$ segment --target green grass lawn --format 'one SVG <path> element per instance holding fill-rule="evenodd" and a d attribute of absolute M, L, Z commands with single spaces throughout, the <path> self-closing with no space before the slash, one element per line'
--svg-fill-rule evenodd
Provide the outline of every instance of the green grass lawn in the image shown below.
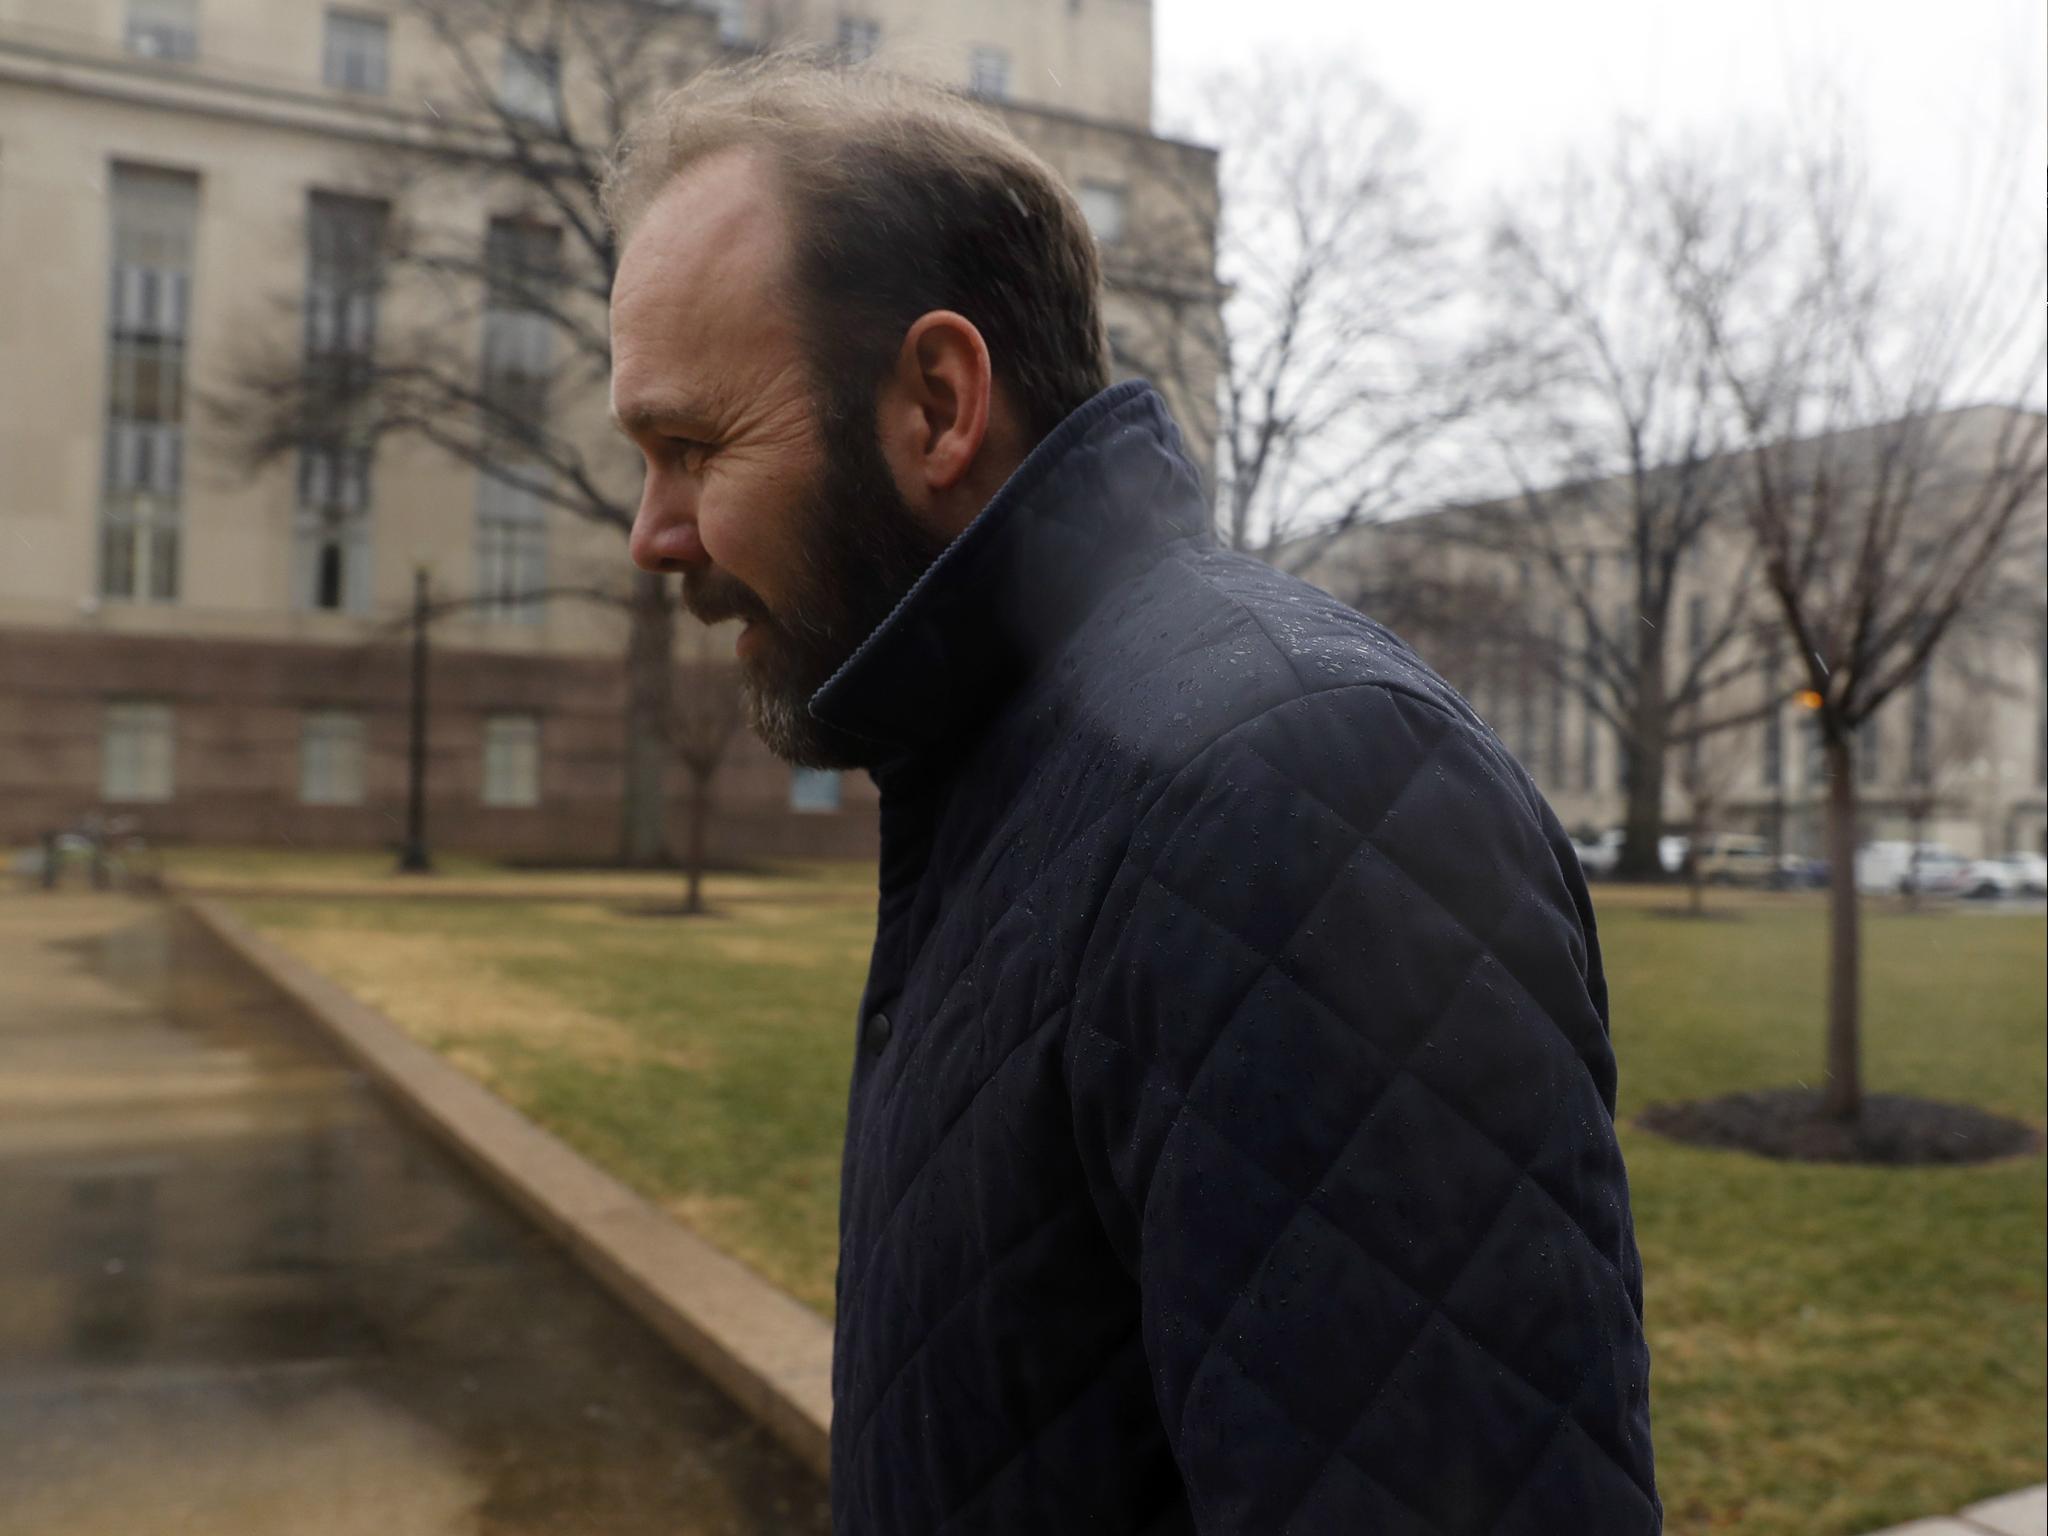
<path fill-rule="evenodd" d="M 1664 1143 L 1626 1123 L 1648 1101 L 1815 1081 L 1821 1061 L 1823 911 L 1817 898 L 1714 898 L 1723 920 L 1698 923 L 1664 915 L 1683 896 L 1604 890 L 1598 896 L 1621 1070 L 1622 1131 L 1645 1270 L 1660 1481 L 1673 1533 L 1739 1532 L 1744 1536 L 1848 1536 L 2043 1479 L 2048 1395 L 2048 1167 L 2039 1155 L 1997 1167 L 1907 1171 L 1790 1165 Z M 551 899 L 525 875 L 519 899 L 281 896 L 236 901 L 239 910 L 572 1143 L 815 1308 L 830 1310 L 845 1089 L 874 905 L 868 868 L 820 866 L 774 878 L 713 879 L 714 916 L 689 922 L 646 913 L 657 882 L 603 898 Z M 1881 912 L 1868 922 L 1867 1087 L 1967 1101 L 2041 1124 L 2048 1091 L 2048 961 L 2041 918 Z M 241 857 L 212 872 L 246 884 L 262 862 Z"/>

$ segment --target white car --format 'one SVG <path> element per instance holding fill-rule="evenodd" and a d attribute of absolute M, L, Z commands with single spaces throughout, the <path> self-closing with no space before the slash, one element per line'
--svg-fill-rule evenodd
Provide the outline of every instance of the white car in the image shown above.
<path fill-rule="evenodd" d="M 1585 874 L 1590 878 L 1612 876 L 1617 869 L 1625 840 L 1625 832 L 1621 829 L 1612 829 L 1603 833 L 1592 844 L 1574 839 L 1573 845 Z M 1659 839 L 1658 854 L 1660 866 L 1666 874 L 1677 874 L 1684 868 L 1689 840 L 1680 836 L 1666 836 Z"/>
<path fill-rule="evenodd" d="M 1583 872 L 1589 878 L 1610 877 L 1617 867 L 1623 842 L 1623 833 L 1617 829 L 1602 834 L 1591 844 L 1574 839 L 1573 846 L 1579 858 Z"/>
<path fill-rule="evenodd" d="M 1959 888 L 1963 896 L 1981 899 L 2048 895 L 2048 859 L 2039 854 L 2014 852 L 1997 859 L 1976 861 L 1965 869 Z"/>
<path fill-rule="evenodd" d="M 1969 862 L 1953 851 L 1939 844 L 1925 843 L 1917 845 L 1904 841 L 1877 841 L 1858 849 L 1855 868 L 1857 889 L 1867 894 L 1902 894 L 1915 885 L 1920 894 L 1949 895 L 1961 888 Z"/>

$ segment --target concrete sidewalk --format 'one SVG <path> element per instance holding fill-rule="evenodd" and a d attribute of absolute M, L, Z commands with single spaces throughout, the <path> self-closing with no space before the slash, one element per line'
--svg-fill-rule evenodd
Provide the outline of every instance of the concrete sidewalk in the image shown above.
<path fill-rule="evenodd" d="M 1885 1529 L 1870 1536 L 2048 1536 L 2048 1483 L 1971 1505 L 1953 1516 L 1924 1519 Z"/>
<path fill-rule="evenodd" d="M 659 1283 L 680 1273 L 659 1236 L 599 1190 L 566 1192 L 603 1235 L 625 1236 L 611 1289 L 405 1120 L 275 987 L 164 902 L 115 893 L 0 893 L 0 1536 L 133 1536 L 170 1531 L 305 1536 L 737 1536 L 825 1536 L 831 1520 L 815 1445 L 800 1462 L 720 1383 L 692 1369 L 614 1294 L 641 1274 Z M 438 1101 L 475 1125 L 491 1121 L 459 1095 Z"/>
<path fill-rule="evenodd" d="M 183 903 L 242 958 L 287 993 L 408 1112 L 565 1248 L 604 1286 L 819 1476 L 828 1477 L 832 1330 L 829 1323 L 687 1229 L 419 1044 L 387 1019 L 236 918 L 218 901 L 186 895 Z"/>

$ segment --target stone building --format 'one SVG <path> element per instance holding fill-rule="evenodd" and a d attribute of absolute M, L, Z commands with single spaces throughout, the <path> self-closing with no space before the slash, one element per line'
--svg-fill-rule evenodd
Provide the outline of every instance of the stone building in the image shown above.
<path fill-rule="evenodd" d="M 519 592 L 625 581 L 624 536 L 409 439 L 385 439 L 369 454 L 315 444 L 251 471 L 212 402 L 250 355 L 369 356 L 410 327 L 472 354 L 482 377 L 546 352 L 545 326 L 493 292 L 458 303 L 425 287 L 379 293 L 357 281 L 349 254 L 405 209 L 387 199 L 393 168 L 446 156 L 469 78 L 416 6 L 368 0 L 0 0 L 0 813 L 0 846 L 100 811 L 136 815 L 154 840 L 375 846 L 397 838 L 405 800 L 408 672 L 404 622 L 418 568 L 430 568 L 435 591 L 480 599 L 434 626 L 428 799 L 434 843 L 546 859 L 604 859 L 618 850 L 624 781 L 625 619 L 605 604 L 518 601 Z M 790 43 L 921 72 L 986 100 L 1074 186 L 1106 253 L 1113 339 L 1167 288 L 1177 303 L 1217 304 L 1211 252 L 1188 245 L 1171 274 L 1129 255 L 1163 205 L 1154 183 L 1214 188 L 1214 152 L 1152 135 L 1150 0 L 874 0 L 866 5 L 592 0 L 577 13 L 650 28 L 669 79 L 734 52 Z M 865 777 L 791 773 L 742 735 L 719 772 L 713 853 L 728 858 L 864 853 L 875 839 L 874 794 Z M 430 214 L 496 265 L 555 235 L 532 196 L 481 177 L 436 194 Z M 529 117 L 601 90 L 544 39 L 519 38 L 474 54 L 500 106 Z M 585 379 L 572 406 L 630 504 L 637 458 L 609 437 L 602 383 Z M 706 653 L 706 638 L 685 620 L 674 641 L 679 667 Z M 672 835 L 680 834 L 685 774 L 671 767 Z"/>
<path fill-rule="evenodd" d="M 1568 829 L 1588 838 L 1625 824 L 1630 766 L 1622 735 L 1579 687 L 1589 636 L 1629 637 L 1641 622 L 1632 554 L 1616 536 L 1629 484 L 1620 477 L 1549 490 L 1574 579 L 1569 591 L 1502 524 L 1527 516 L 1515 499 L 1461 505 L 1350 532 L 1314 559 L 1310 579 L 1390 623 L 1461 691 L 1536 780 Z M 1952 629 L 1917 682 L 1895 693 L 1866 723 L 1854 748 L 1864 841 L 1923 838 L 1972 858 L 2043 849 L 2048 827 L 2048 508 L 2037 489 L 2023 510 L 1992 594 Z M 1817 857 L 1824 853 L 1826 780 L 1815 716 L 1798 701 L 1808 682 L 1787 651 L 1786 628 L 1758 571 L 1744 562 L 1750 543 L 1737 518 L 1720 518 L 1679 567 L 1666 621 L 1666 674 L 1674 688 L 1690 656 L 1728 622 L 1732 639 L 1704 676 L 1721 679 L 1692 718 L 1743 723 L 1668 751 L 1662 801 L 1667 833 L 1687 831 L 1695 786 L 1711 799 L 1707 830 L 1762 835 L 1787 854 Z M 2032 439 L 2037 462 L 2044 426 L 2039 415 L 1978 407 L 1936 418 L 1963 485 L 2000 442 Z M 1838 461 L 1857 463 L 1853 433 Z"/>

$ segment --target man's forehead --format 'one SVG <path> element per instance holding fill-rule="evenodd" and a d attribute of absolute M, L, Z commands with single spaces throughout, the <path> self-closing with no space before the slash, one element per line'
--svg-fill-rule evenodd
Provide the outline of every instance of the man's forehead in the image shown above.
<path fill-rule="evenodd" d="M 779 204 L 763 161 L 750 151 L 724 151 L 682 172 L 652 203 L 623 249 L 613 295 L 615 359 L 614 405 L 625 416 L 643 405 L 643 372 L 667 375 L 665 382 L 674 385 L 673 369 L 685 357 L 712 364 L 740 362 L 740 354 L 759 352 L 771 333 L 788 327 L 781 285 L 786 238 Z"/>
<path fill-rule="evenodd" d="M 771 173 L 763 156 L 748 150 L 726 150 L 685 169 L 666 186 L 647 209 L 622 252 L 616 296 L 622 305 L 694 300 L 712 314 L 729 307 L 739 296 L 770 293 L 781 277 L 787 244 L 784 218 Z"/>

